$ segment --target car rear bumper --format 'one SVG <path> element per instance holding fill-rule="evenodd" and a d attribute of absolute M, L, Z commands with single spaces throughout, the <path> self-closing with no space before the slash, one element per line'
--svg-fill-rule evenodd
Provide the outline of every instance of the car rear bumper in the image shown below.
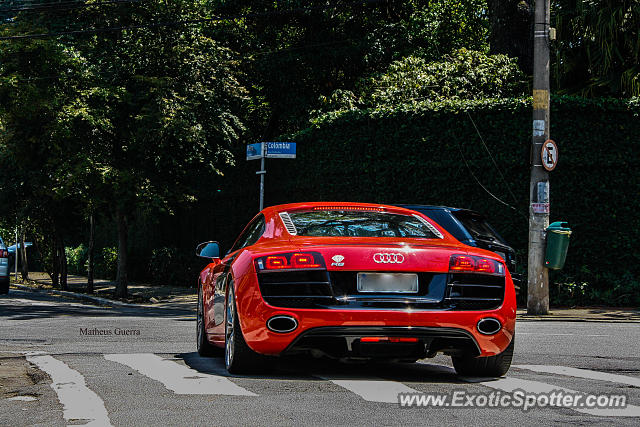
<path fill-rule="evenodd" d="M 480 356 L 489 356 L 501 353 L 512 341 L 515 330 L 516 309 L 515 294 L 512 286 L 507 287 L 504 301 L 500 307 L 492 310 L 474 311 L 388 309 L 338 309 L 279 308 L 268 305 L 262 298 L 257 284 L 247 276 L 237 285 L 243 292 L 238 292 L 236 301 L 244 337 L 250 348 L 261 354 L 278 355 L 289 352 L 295 352 L 306 337 L 319 336 L 340 338 L 347 337 L 353 341 L 366 336 L 394 337 L 398 336 L 419 338 L 421 343 L 427 343 L 431 339 L 447 337 L 446 345 L 451 344 L 451 351 L 455 350 L 455 342 L 460 343 L 460 349 Z M 269 330 L 266 325 L 268 320 L 275 316 L 289 316 L 297 321 L 297 326 L 292 332 L 280 333 Z M 478 321 L 488 317 L 496 319 L 502 324 L 500 331 L 491 335 L 484 335 L 477 330 Z"/>

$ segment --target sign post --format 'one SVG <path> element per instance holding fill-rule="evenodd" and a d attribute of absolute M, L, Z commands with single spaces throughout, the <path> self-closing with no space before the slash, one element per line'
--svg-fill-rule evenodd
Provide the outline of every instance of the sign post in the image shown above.
<path fill-rule="evenodd" d="M 14 256 L 15 272 L 15 280 L 17 284 L 18 278 L 18 223 L 16 219 L 15 236 L 15 242 L 16 240 Z"/>
<path fill-rule="evenodd" d="M 252 160 L 261 159 L 261 169 L 255 173 L 260 175 L 260 210 L 264 209 L 264 181 L 266 172 L 265 165 L 265 158 L 296 158 L 296 143 L 290 142 L 261 142 L 247 145 L 247 160 Z"/>

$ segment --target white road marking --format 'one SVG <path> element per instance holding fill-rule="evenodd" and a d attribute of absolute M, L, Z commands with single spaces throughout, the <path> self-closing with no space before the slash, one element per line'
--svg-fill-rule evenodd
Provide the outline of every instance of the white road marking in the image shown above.
<path fill-rule="evenodd" d="M 9 398 L 6 400 L 15 401 L 23 401 L 27 402 L 31 401 L 35 401 L 37 400 L 35 397 L 31 396 L 16 396 L 14 397 Z"/>
<path fill-rule="evenodd" d="M 175 362 L 150 353 L 141 353 L 139 354 L 104 354 L 105 359 L 126 365 L 146 376 L 160 382 L 168 389 L 178 394 L 232 395 L 241 396 L 255 396 L 257 395 L 235 384 L 227 378 L 201 372 Z"/>
<path fill-rule="evenodd" d="M 48 374 L 52 380 L 51 388 L 56 392 L 58 399 L 63 406 L 63 416 L 67 421 L 76 420 L 88 420 L 87 426 L 111 426 L 107 411 L 101 398 L 95 393 L 87 387 L 83 376 L 77 371 L 72 369 L 64 363 L 56 359 L 49 355 L 44 355 L 28 354 L 26 359 Z"/>
<path fill-rule="evenodd" d="M 561 366 L 533 365 L 515 365 L 512 367 L 538 372 L 556 374 L 580 378 L 589 379 L 625 384 L 637 387 L 640 387 L 640 378 L 602 372 L 576 368 Z"/>
<path fill-rule="evenodd" d="M 518 332 L 518 335 L 529 335 L 550 336 L 566 336 L 587 337 L 609 337 L 612 335 L 594 335 L 582 334 L 578 334 L 550 333 L 530 333 Z"/>
<path fill-rule="evenodd" d="M 358 379 L 337 377 L 319 376 L 318 377 L 329 381 L 358 395 L 367 401 L 389 403 L 398 403 L 398 393 L 417 393 L 417 391 L 401 383 L 393 381 L 370 379 Z"/>
<path fill-rule="evenodd" d="M 511 377 L 488 381 L 479 381 L 473 378 L 460 378 L 463 380 L 472 383 L 477 383 L 493 389 L 511 393 L 517 390 L 523 390 L 527 393 L 539 394 L 540 393 L 551 393 L 555 391 L 561 391 L 571 394 L 588 394 L 565 388 L 536 381 L 527 380 Z M 625 408 L 609 409 L 591 409 L 576 407 L 570 408 L 575 411 L 589 415 L 602 416 L 635 417 L 640 417 L 640 407 L 628 404 Z"/>

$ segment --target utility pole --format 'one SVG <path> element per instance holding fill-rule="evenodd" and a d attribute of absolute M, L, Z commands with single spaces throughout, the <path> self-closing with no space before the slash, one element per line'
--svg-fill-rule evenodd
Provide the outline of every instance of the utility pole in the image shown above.
<path fill-rule="evenodd" d="M 528 297 L 527 304 L 528 314 L 548 314 L 549 308 L 549 296 L 548 269 L 544 267 L 545 245 L 546 239 L 545 230 L 549 224 L 549 172 L 543 167 L 541 155 L 543 144 L 549 139 L 550 125 L 549 43 L 550 27 L 550 0 L 535 0 L 534 29 L 534 65 L 533 88 L 533 130 L 531 154 L 530 199 L 529 216 L 528 275 Z"/>

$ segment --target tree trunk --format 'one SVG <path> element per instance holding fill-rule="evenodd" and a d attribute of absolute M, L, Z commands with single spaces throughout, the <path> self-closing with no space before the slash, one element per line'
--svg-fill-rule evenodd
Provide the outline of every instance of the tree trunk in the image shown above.
<path fill-rule="evenodd" d="M 62 237 L 58 234 L 56 241 L 56 250 L 58 259 L 60 282 L 60 290 L 68 290 L 67 275 L 67 260 L 65 250 L 64 241 Z"/>
<path fill-rule="evenodd" d="M 58 250 L 58 239 L 57 234 L 54 234 L 53 239 L 52 239 L 54 243 L 51 247 L 50 245 L 52 257 L 51 267 L 51 271 L 49 274 L 51 278 L 53 286 L 58 288 L 59 282 L 60 264 Z"/>
<path fill-rule="evenodd" d="M 118 208 L 116 214 L 118 233 L 118 261 L 116 285 L 116 296 L 124 298 L 127 297 L 128 291 L 127 264 L 128 229 L 126 217 L 122 209 Z"/>
<path fill-rule="evenodd" d="M 28 267 L 28 263 L 27 252 L 25 242 L 25 230 L 23 227 L 21 235 L 20 253 L 21 269 L 22 280 L 29 280 Z"/>
<path fill-rule="evenodd" d="M 90 233 L 88 247 L 88 253 L 87 284 L 87 293 L 94 293 L 94 251 L 95 225 L 94 212 L 92 211 L 89 218 L 90 224 Z"/>

